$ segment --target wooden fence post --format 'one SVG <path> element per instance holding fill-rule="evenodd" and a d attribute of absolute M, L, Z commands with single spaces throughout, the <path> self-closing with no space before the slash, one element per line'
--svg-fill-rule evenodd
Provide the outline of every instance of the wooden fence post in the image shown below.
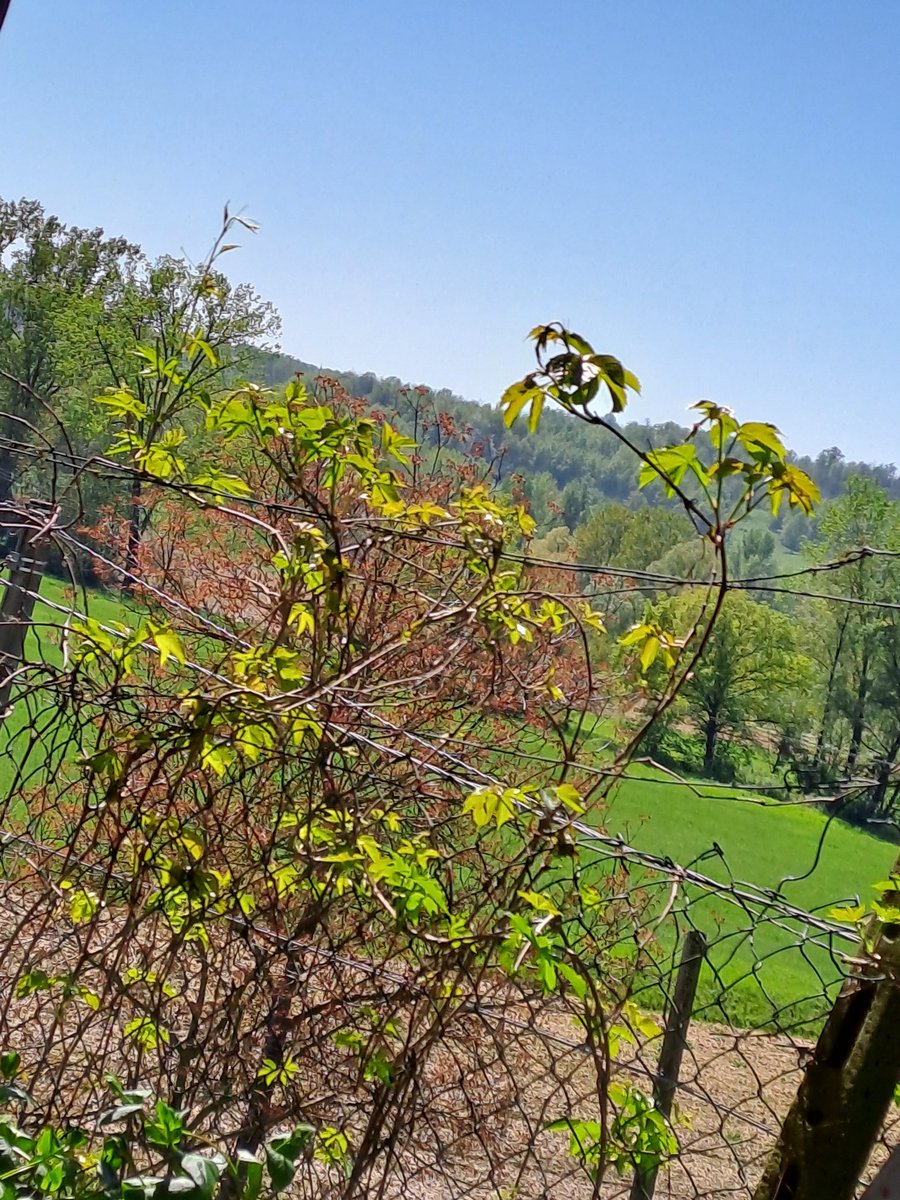
<path fill-rule="evenodd" d="M 4 719 L 9 710 L 14 675 L 23 658 L 25 640 L 31 620 L 36 596 L 46 567 L 50 542 L 48 533 L 50 506 L 41 502 L 30 502 L 27 512 L 15 514 L 21 522 L 16 548 L 7 558 L 8 574 L 0 607 L 0 722 Z"/>
<path fill-rule="evenodd" d="M 900 1200 L 900 1146 L 893 1151 L 872 1182 L 863 1194 L 860 1200 Z"/>
<path fill-rule="evenodd" d="M 860 951 L 862 963 L 845 981 L 826 1022 L 767 1165 L 752 1197 L 758 1200 L 851 1200 L 880 1132 L 900 1075 L 900 893 L 886 892 L 881 905 L 897 912 L 896 922 L 888 920 L 873 928 L 874 948 Z M 900 872 L 899 858 L 892 873 Z"/>
<path fill-rule="evenodd" d="M 670 1116 L 677 1084 L 701 966 L 706 950 L 705 936 L 697 930 L 691 930 L 686 935 L 672 999 L 665 1016 L 665 1027 L 653 1092 L 656 1107 L 667 1120 Z M 656 1182 L 657 1168 L 647 1172 L 636 1171 L 630 1195 L 632 1200 L 652 1200 Z"/>

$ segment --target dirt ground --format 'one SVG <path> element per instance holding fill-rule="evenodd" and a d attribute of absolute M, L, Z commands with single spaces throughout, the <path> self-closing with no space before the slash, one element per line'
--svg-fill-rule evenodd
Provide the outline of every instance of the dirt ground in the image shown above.
<path fill-rule="evenodd" d="M 796 1090 L 811 1046 L 778 1036 L 696 1023 L 691 1028 L 677 1095 L 677 1127 L 680 1155 L 659 1172 L 654 1196 L 674 1200 L 719 1200 L 750 1196 Z M 489 1200 L 584 1200 L 597 1194 L 583 1172 L 573 1170 L 567 1152 L 565 1135 L 540 1133 L 534 1150 L 541 1166 L 516 1163 L 515 1170 L 495 1172 L 494 1187 L 483 1183 L 483 1155 L 480 1170 L 471 1159 L 466 1172 L 464 1151 L 457 1163 L 445 1163 L 442 1177 L 434 1173 L 413 1182 L 403 1193 L 417 1200 L 434 1200 L 465 1195 Z M 520 1122 L 519 1136 L 532 1135 L 546 1114 L 538 1070 L 526 1104 L 533 1114 L 530 1131 Z M 628 1077 L 646 1090 L 656 1057 L 651 1048 L 632 1057 Z M 892 1117 L 865 1176 L 868 1181 L 900 1136 L 900 1120 Z M 607 1177 L 599 1194 L 605 1200 L 630 1196 L 632 1176 L 619 1177 L 613 1172 Z M 554 1031 L 563 1039 L 572 1037 L 571 1026 L 561 1020 Z M 506 1129 L 510 1151 L 516 1142 L 514 1125 Z M 554 1062 L 555 1077 L 564 1075 L 561 1058 Z M 572 1084 L 584 1068 L 573 1067 Z"/>
<path fill-rule="evenodd" d="M 453 1017 L 411 1081 L 402 1112 L 375 1164 L 367 1194 L 391 1200 L 585 1200 L 598 1194 L 583 1170 L 569 1157 L 566 1133 L 548 1132 L 546 1126 L 565 1113 L 588 1119 L 599 1110 L 597 1074 L 571 1015 L 486 986 L 469 1011 Z M 696 1023 L 691 1026 L 676 1096 L 679 1155 L 660 1171 L 655 1196 L 683 1200 L 749 1197 L 800 1080 L 811 1046 L 783 1036 Z M 91 928 L 70 929 L 57 922 L 54 902 L 9 888 L 0 891 L 0 1042 L 19 1047 L 45 1077 L 60 1076 L 58 1099 L 80 1094 L 64 1085 L 68 1071 L 76 1081 L 98 1076 L 96 1065 L 115 1066 L 121 998 L 97 985 L 104 1001 L 98 1013 L 82 1005 L 81 1026 L 68 1031 L 64 1046 L 55 1006 L 39 996 L 18 1000 L 15 986 L 24 962 L 40 961 L 46 970 L 72 969 L 99 961 L 161 961 L 161 949 L 145 929 L 136 934 L 107 913 Z M 346 1053 L 329 1046 L 327 1017 L 338 1031 L 371 983 L 348 966 L 322 968 L 320 959 L 301 960 L 305 990 L 297 990 L 292 1049 L 311 1075 L 297 1083 L 297 1112 L 318 1125 L 336 1123 L 345 1112 L 350 1133 L 360 1132 L 371 1111 L 368 1093 L 348 1067 Z M 618 1055 L 614 1077 L 650 1091 L 658 1041 Z M 252 1068 L 260 1048 L 259 996 L 249 1001 L 236 1020 L 238 1033 L 247 1025 L 246 1037 L 233 1048 Z M 321 1169 L 310 1162 L 308 1175 L 298 1180 L 297 1198 L 341 1196 L 340 1182 L 322 1178 Z M 630 1195 L 631 1179 L 609 1176 L 599 1194 L 606 1200 Z M 894 1118 L 872 1162 L 873 1172 L 900 1133 Z M 162 1054 L 151 1087 L 164 1086 L 170 1069 Z M 228 994 L 227 957 L 223 951 L 221 981 Z M 327 1104 L 310 1107 L 325 1083 Z M 209 1004 L 212 1021 L 221 998 L 213 991 Z"/>

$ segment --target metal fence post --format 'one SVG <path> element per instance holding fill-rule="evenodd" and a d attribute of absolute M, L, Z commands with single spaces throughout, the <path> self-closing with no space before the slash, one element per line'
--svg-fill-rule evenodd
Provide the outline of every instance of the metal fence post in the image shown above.
<path fill-rule="evenodd" d="M 686 935 L 672 999 L 665 1015 L 663 1040 L 653 1089 L 655 1105 L 667 1120 L 670 1116 L 681 1066 L 700 971 L 706 950 L 706 937 L 698 930 L 691 930 Z M 652 1200 L 658 1168 L 646 1172 L 636 1171 L 630 1195 L 631 1200 Z"/>
<path fill-rule="evenodd" d="M 4 719 L 9 710 L 14 675 L 23 658 L 25 640 L 31 621 L 36 596 L 47 562 L 50 542 L 48 530 L 52 506 L 41 502 L 30 502 L 27 510 L 14 514 L 21 523 L 16 548 L 7 558 L 8 573 L 0 606 L 0 722 Z"/>

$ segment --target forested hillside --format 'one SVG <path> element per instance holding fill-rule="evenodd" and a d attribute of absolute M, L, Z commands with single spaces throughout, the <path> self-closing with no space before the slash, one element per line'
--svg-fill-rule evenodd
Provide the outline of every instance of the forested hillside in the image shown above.
<path fill-rule="evenodd" d="M 553 518 L 548 506 L 563 517 L 563 522 L 572 532 L 590 508 L 606 502 L 619 502 L 631 507 L 646 503 L 648 498 L 639 488 L 630 450 L 601 430 L 588 439 L 566 413 L 549 411 L 533 435 L 517 426 L 508 429 L 497 407 L 477 404 L 443 389 L 431 389 L 389 378 L 316 366 L 282 353 L 265 353 L 254 360 L 253 373 L 270 385 L 283 384 L 297 373 L 309 380 L 322 373 L 337 378 L 350 394 L 366 398 L 373 406 L 408 416 L 415 407 L 450 414 L 458 430 L 468 430 L 467 443 L 479 445 L 486 460 L 493 464 L 496 479 L 520 473 L 541 525 Z M 790 459 L 814 479 L 824 500 L 833 499 L 846 490 L 849 479 L 855 476 L 871 479 L 893 499 L 900 499 L 900 477 L 896 463 L 878 464 L 847 461 L 839 447 L 830 447 L 813 456 L 793 453 Z M 684 440 L 688 429 L 675 422 L 652 424 L 635 420 L 616 422 L 631 442 L 648 449 Z M 798 550 L 800 537 L 809 533 L 808 525 L 785 514 L 771 524 L 789 550 Z M 659 503 L 663 497 L 654 497 L 650 503 Z"/>

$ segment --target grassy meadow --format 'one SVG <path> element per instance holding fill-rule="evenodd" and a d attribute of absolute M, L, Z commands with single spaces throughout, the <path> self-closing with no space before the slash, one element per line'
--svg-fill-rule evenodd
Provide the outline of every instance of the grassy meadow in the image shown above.
<path fill-rule="evenodd" d="M 23 689 L 8 716 L 0 727 L 0 806 L 17 825 L 27 822 L 28 812 L 21 794 L 44 783 L 50 774 L 63 768 L 71 726 L 58 706 L 53 688 L 41 689 L 41 664 L 56 670 L 63 662 L 63 630 L 66 619 L 65 612 L 73 608 L 106 624 L 125 621 L 128 612 L 118 599 L 98 591 L 77 592 L 58 579 L 48 576 L 41 583 L 41 599 L 35 604 L 31 628 L 26 638 L 24 658 Z"/>
<path fill-rule="evenodd" d="M 665 858 L 724 884 L 745 882 L 776 891 L 783 902 L 823 917 L 836 905 L 873 898 L 872 884 L 887 877 L 899 848 L 834 819 L 799 796 L 787 802 L 772 795 L 691 780 L 682 781 L 669 774 L 638 763 L 603 801 L 590 807 L 586 819 L 610 836 L 621 837 L 634 849 Z M 702 970 L 696 1013 L 709 1020 L 732 1019 L 736 1024 L 781 1026 L 818 1017 L 833 996 L 841 976 L 841 964 L 833 956 L 852 949 L 852 943 L 837 939 L 830 948 L 824 935 L 804 936 L 798 925 L 782 922 L 774 910 L 760 918 L 724 897 L 696 887 L 681 886 L 670 914 L 657 931 L 661 954 L 674 966 L 683 932 L 695 925 L 708 937 L 708 963 Z M 610 762 L 618 736 L 614 722 L 598 719 L 585 746 L 585 758 L 599 766 Z M 606 872 L 609 861 L 598 855 L 595 867 L 585 849 L 583 867 L 585 882 Z M 664 999 L 650 972 L 646 975 L 646 1007 L 661 1008 Z M 642 878 L 656 887 L 659 908 L 671 898 L 660 873 L 649 873 Z M 553 748 L 538 734 L 525 744 L 530 753 L 553 757 Z M 754 775 L 778 783 L 762 752 L 754 758 Z M 635 887 L 642 877 L 639 869 L 632 874 Z"/>
<path fill-rule="evenodd" d="M 897 854 L 897 847 L 832 819 L 807 804 L 793 804 L 757 797 L 726 788 L 688 787 L 648 768 L 637 767 L 616 789 L 602 813 L 593 814 L 597 823 L 641 850 L 669 858 L 718 881 L 745 881 L 777 891 L 788 904 L 826 916 L 829 907 L 857 896 L 872 897 L 872 884 L 886 877 Z M 840 973 L 828 950 L 803 939 L 797 928 L 784 928 L 773 919 L 754 922 L 746 911 L 725 899 L 688 887 L 682 890 L 674 909 L 675 914 L 689 901 L 689 920 L 706 934 L 710 942 L 709 963 L 701 977 L 699 1006 L 711 1020 L 729 1017 L 739 1022 L 781 1023 L 778 1016 L 801 1018 L 821 1010 L 826 995 L 832 995 Z M 665 924 L 661 940 L 668 951 L 676 952 L 673 919 Z M 724 1005 L 717 1003 L 724 990 Z"/>

